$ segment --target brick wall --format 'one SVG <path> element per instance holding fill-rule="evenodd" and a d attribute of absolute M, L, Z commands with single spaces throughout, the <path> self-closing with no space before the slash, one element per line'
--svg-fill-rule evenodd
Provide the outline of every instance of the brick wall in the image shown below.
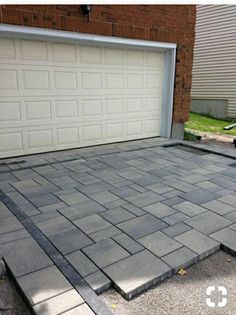
<path fill-rule="evenodd" d="M 80 5 L 0 5 L 0 22 L 2 23 L 55 29 L 69 31 L 81 32 L 138 39 L 169 42 L 173 42 L 178 44 L 177 50 L 175 87 L 174 100 L 174 123 L 182 123 L 187 120 L 190 103 L 191 78 L 192 70 L 196 9 L 194 5 L 93 5 L 89 23 L 84 15 L 83 17 Z"/>

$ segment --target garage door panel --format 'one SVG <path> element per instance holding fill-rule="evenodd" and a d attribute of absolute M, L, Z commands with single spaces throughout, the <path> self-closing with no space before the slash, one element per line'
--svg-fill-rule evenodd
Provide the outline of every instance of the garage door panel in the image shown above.
<path fill-rule="evenodd" d="M 10 102 L 4 101 L 6 102 L 0 102 L 0 124 L 3 123 L 10 123 L 10 124 L 14 121 L 19 121 L 21 120 L 20 109 L 20 103 L 18 102 Z"/>
<path fill-rule="evenodd" d="M 112 99 L 107 99 L 105 100 L 106 104 L 106 114 L 110 116 L 113 115 L 117 115 L 124 114 L 124 99 L 120 98 L 114 98 Z"/>
<path fill-rule="evenodd" d="M 124 51 L 121 49 L 116 49 L 106 48 L 105 51 L 104 60 L 105 58 L 105 65 L 112 65 L 113 67 L 115 66 L 119 66 L 124 65 Z"/>
<path fill-rule="evenodd" d="M 84 126 L 82 127 L 83 137 L 82 139 L 85 144 L 88 140 L 89 142 L 93 141 L 93 143 L 100 141 L 101 144 L 101 140 L 102 142 L 103 126 L 101 124 L 97 124 L 95 125 L 90 125 Z"/>
<path fill-rule="evenodd" d="M 41 60 L 45 61 L 48 60 L 48 50 L 47 43 L 42 41 L 37 41 L 21 40 L 20 43 L 20 58 L 24 60 L 37 60 L 35 61 Z"/>
<path fill-rule="evenodd" d="M 77 76 L 77 72 L 67 71 L 55 71 L 53 72 L 54 78 L 54 87 L 57 91 L 58 88 L 59 90 L 63 89 L 70 90 L 74 90 L 79 88 L 78 83 Z"/>
<path fill-rule="evenodd" d="M 14 152 L 14 151 L 21 152 L 23 149 L 22 132 L 18 131 L 20 132 L 1 132 L 0 135 L 0 153 L 2 154 Z"/>
<path fill-rule="evenodd" d="M 39 120 L 52 119 L 51 104 L 51 102 L 49 101 L 27 101 L 23 103 L 26 105 L 25 106 L 26 118 L 28 120 Z"/>
<path fill-rule="evenodd" d="M 160 135 L 160 130 L 162 95 L 163 65 L 163 53 L 125 48 L 103 47 L 39 41 L 0 39 L 0 67 L 0 157 L 40 152 L 127 140 Z"/>
<path fill-rule="evenodd" d="M 56 62 L 75 63 L 77 62 L 77 56 L 76 47 L 75 45 L 54 43 L 52 45 L 52 49 L 53 53 L 52 56 L 52 60 Z"/>
<path fill-rule="evenodd" d="M 79 139 L 79 129 L 76 127 L 72 128 L 58 128 L 57 131 L 57 143 L 60 147 L 60 145 L 64 145 L 66 146 L 69 144 L 76 144 L 76 145 L 80 142 Z"/>
<path fill-rule="evenodd" d="M 82 106 L 83 118 L 88 119 L 90 119 L 91 116 L 101 116 L 98 118 L 102 119 L 102 99 L 89 99 L 87 100 L 83 100 L 82 102 Z"/>
<path fill-rule="evenodd" d="M 18 89 L 17 76 L 17 72 L 16 70 L 6 69 L 0 69 L 0 90 L 9 90 L 7 91 L 9 94 L 10 90 L 16 90 Z"/>
<path fill-rule="evenodd" d="M 23 77 L 23 88 L 26 90 L 40 90 L 40 89 L 44 90 L 48 90 L 50 89 L 49 80 L 49 71 L 35 70 L 24 70 L 22 71 Z"/>
<path fill-rule="evenodd" d="M 63 119 L 76 119 L 77 121 L 79 114 L 78 105 L 78 101 L 76 100 L 57 100 L 56 102 L 55 100 L 56 112 L 56 119 L 62 120 Z"/>
<path fill-rule="evenodd" d="M 89 63 L 94 64 L 101 64 L 102 60 L 102 48 L 93 47 L 87 46 L 81 46 L 79 49 L 79 60 L 81 63 L 85 63 L 85 64 Z"/>
<path fill-rule="evenodd" d="M 39 147 L 52 147 L 53 143 L 52 138 L 53 140 L 52 130 L 50 129 L 44 130 L 46 129 L 39 129 L 41 130 L 36 130 L 28 131 L 27 135 L 28 137 L 28 142 L 29 148 L 33 149 L 37 149 Z"/>

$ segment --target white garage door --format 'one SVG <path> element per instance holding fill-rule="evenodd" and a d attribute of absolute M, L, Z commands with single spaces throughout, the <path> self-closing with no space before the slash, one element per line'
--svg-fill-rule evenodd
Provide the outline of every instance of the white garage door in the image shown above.
<path fill-rule="evenodd" d="M 142 50 L 122 48 L 111 48 L 26 40 L 0 39 L 0 157 L 4 157 L 100 144 L 156 136 L 160 135 L 161 106 L 163 71 L 163 53 Z"/>

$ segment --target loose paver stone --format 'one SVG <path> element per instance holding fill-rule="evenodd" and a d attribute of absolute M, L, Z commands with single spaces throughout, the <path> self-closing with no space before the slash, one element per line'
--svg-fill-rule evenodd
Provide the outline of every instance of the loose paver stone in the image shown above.
<path fill-rule="evenodd" d="M 159 257 L 161 257 L 183 246 L 179 243 L 166 235 L 160 231 L 159 231 L 152 234 L 146 236 L 142 238 L 138 239 L 138 242 L 144 246 L 145 248 L 149 250 L 154 254 Z"/>
<path fill-rule="evenodd" d="M 174 238 L 176 240 L 184 245 L 199 255 L 199 259 L 201 259 L 213 253 L 219 249 L 220 247 L 220 243 L 219 243 L 205 235 L 193 229 L 191 230 L 186 232 Z"/>
<path fill-rule="evenodd" d="M 203 233 L 208 235 L 221 229 L 233 223 L 229 220 L 215 213 L 209 212 L 210 211 L 203 213 L 185 221 L 185 223 L 189 225 L 199 231 Z"/>
<path fill-rule="evenodd" d="M 126 300 L 130 300 L 131 298 L 145 290 L 146 288 L 150 287 L 163 280 L 170 276 L 172 272 L 171 268 L 157 257 L 146 250 L 140 252 L 135 254 L 112 265 L 105 268 L 104 271 L 108 276 L 114 283 Z"/>
<path fill-rule="evenodd" d="M 84 253 L 97 265 L 101 268 L 103 268 L 111 264 L 128 256 L 129 256 L 129 253 L 120 246 L 114 241 L 110 239 L 106 239 L 108 240 L 105 240 L 90 246 L 84 249 L 83 250 Z"/>

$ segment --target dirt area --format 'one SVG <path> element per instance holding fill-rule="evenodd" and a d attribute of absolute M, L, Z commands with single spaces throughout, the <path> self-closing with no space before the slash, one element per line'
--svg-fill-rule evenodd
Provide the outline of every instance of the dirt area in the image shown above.
<path fill-rule="evenodd" d="M 172 277 L 166 281 L 129 302 L 123 299 L 114 289 L 102 294 L 101 298 L 113 312 L 114 314 L 119 315 L 171 315 L 175 314 L 188 315 L 236 315 L 236 307 L 236 258 L 229 255 L 221 251 L 219 251 L 208 258 L 187 269 L 186 275 L 177 275 Z M 227 302 L 226 306 L 221 308 L 217 306 L 222 297 L 219 293 L 213 293 L 211 297 L 212 301 L 216 303 L 216 307 L 210 308 L 206 303 L 206 288 L 209 286 L 224 286 L 227 290 Z"/>
<path fill-rule="evenodd" d="M 234 148 L 233 141 L 235 138 L 235 137 L 230 135 L 216 134 L 218 133 L 202 132 L 188 129 L 188 131 L 189 131 L 195 134 L 202 136 L 200 143 L 207 144 L 210 146 L 223 146 L 227 148 Z"/>
<path fill-rule="evenodd" d="M 9 276 L 10 275 L 6 275 L 6 277 L 2 278 L 0 278 L 0 315 L 30 315 L 31 313 L 21 296 L 18 291 L 18 290 L 13 282 Z"/>

